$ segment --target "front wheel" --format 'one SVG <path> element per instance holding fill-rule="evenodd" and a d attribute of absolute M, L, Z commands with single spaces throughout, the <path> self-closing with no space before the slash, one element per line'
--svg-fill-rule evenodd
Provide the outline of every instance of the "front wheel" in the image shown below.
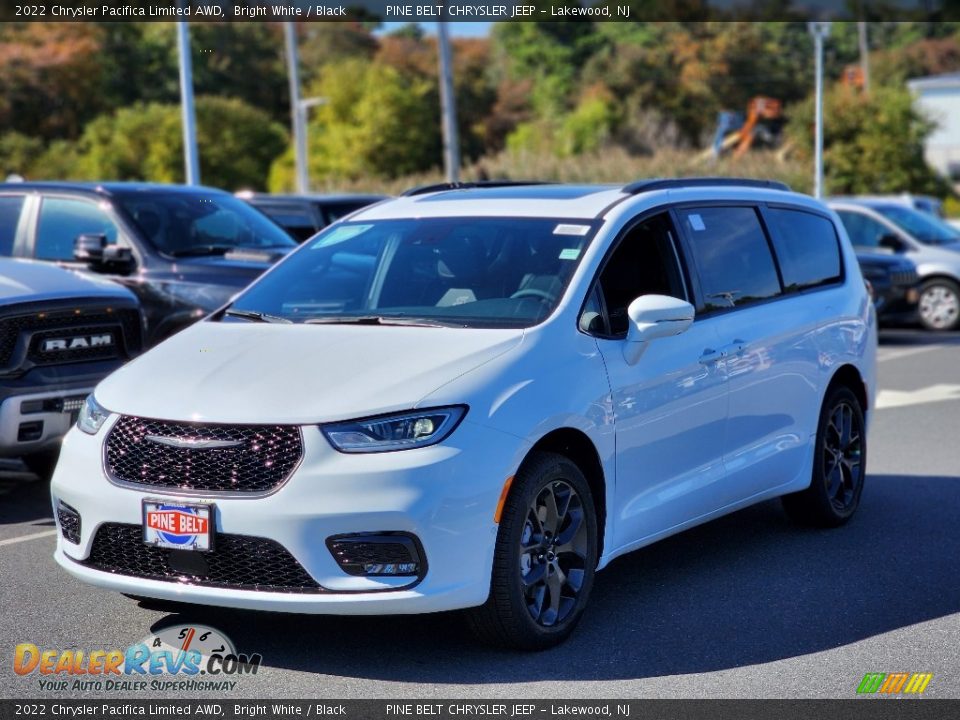
<path fill-rule="evenodd" d="M 957 329 L 960 324 L 960 286 L 951 280 L 938 278 L 930 280 L 923 284 L 920 291 L 919 310 L 919 316 L 922 324 L 927 330 L 944 331 Z"/>
<path fill-rule="evenodd" d="M 529 650 L 545 649 L 561 643 L 575 628 L 585 608 L 593 582 L 597 560 L 598 534 L 595 508 L 589 485 L 579 468 L 565 457 L 551 453 L 536 453 L 526 460 L 516 476 L 502 514 L 495 549 L 490 597 L 483 606 L 469 611 L 468 620 L 474 632 L 482 641 L 498 646 Z"/>
<path fill-rule="evenodd" d="M 821 411 L 816 439 L 812 483 L 806 490 L 782 497 L 784 508 L 792 519 L 802 523 L 822 527 L 837 527 L 847 522 L 858 508 L 864 484 L 866 461 L 866 436 L 863 410 L 856 396 L 848 387 L 838 386 L 829 391 Z"/>

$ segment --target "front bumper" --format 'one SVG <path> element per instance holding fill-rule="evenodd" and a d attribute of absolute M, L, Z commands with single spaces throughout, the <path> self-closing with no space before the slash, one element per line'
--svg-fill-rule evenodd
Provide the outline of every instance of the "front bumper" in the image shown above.
<path fill-rule="evenodd" d="M 270 495 L 250 498 L 227 494 L 178 494 L 153 488 L 119 487 L 105 477 L 101 451 L 110 423 L 93 437 L 74 429 L 67 436 L 50 486 L 55 506 L 59 499 L 78 510 L 82 520 L 79 545 L 59 537 L 55 558 L 62 567 L 83 581 L 122 592 L 165 599 L 228 607 L 324 614 L 407 614 L 457 609 L 483 604 L 488 594 L 497 527 L 492 518 L 504 483 L 526 450 L 523 440 L 470 422 L 468 417 L 445 443 L 421 449 L 369 455 L 346 455 L 333 450 L 317 427 L 303 427 L 304 459 L 287 482 Z M 213 523 L 216 532 L 273 540 L 283 546 L 320 586 L 320 592 L 298 593 L 219 587 L 115 574 L 85 565 L 95 534 L 103 523 L 141 524 L 142 500 L 160 498 L 192 503 L 209 499 L 216 507 Z M 365 532 L 405 532 L 415 535 L 422 545 L 428 569 L 421 581 L 411 588 L 412 577 L 358 577 L 342 571 L 325 543 L 330 536 Z"/>
<path fill-rule="evenodd" d="M 9 396 L 0 403 L 0 457 L 25 455 L 54 448 L 71 427 L 80 408 L 74 406 L 94 390 L 91 386 L 78 389 L 60 390 Z"/>

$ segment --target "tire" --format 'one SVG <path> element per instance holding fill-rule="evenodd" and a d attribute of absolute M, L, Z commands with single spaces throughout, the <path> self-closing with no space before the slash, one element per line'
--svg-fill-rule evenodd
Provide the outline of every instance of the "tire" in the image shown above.
<path fill-rule="evenodd" d="M 867 454 L 865 426 L 862 408 L 855 394 L 847 386 L 835 386 L 829 390 L 821 410 L 816 438 L 813 473 L 810 487 L 803 491 L 784 496 L 782 501 L 787 514 L 796 522 L 817 527 L 837 527 L 849 521 L 858 508 L 864 484 Z"/>
<path fill-rule="evenodd" d="M 53 450 L 49 450 L 29 455 L 22 457 L 22 461 L 29 471 L 37 475 L 43 480 L 49 480 L 53 474 L 59 455 L 59 448 Z"/>
<path fill-rule="evenodd" d="M 960 327 L 960 285 L 951 280 L 943 278 L 936 278 L 923 283 L 920 290 L 920 299 L 918 309 L 919 318 L 924 328 L 934 331 L 945 331 L 954 330 Z"/>
<path fill-rule="evenodd" d="M 598 538 L 595 506 L 586 478 L 577 466 L 565 457 L 552 453 L 536 452 L 527 458 L 516 475 L 502 513 L 495 548 L 490 594 L 485 604 L 467 612 L 468 624 L 481 641 L 496 646 L 526 650 L 542 650 L 559 644 L 571 634 L 581 617 L 592 589 L 597 559 Z"/>

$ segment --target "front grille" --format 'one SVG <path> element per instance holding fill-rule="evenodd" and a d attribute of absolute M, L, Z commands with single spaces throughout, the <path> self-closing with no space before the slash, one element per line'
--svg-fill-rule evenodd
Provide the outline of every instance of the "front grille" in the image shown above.
<path fill-rule="evenodd" d="M 81 524 L 81 519 L 79 514 L 75 509 L 60 500 L 57 504 L 57 518 L 60 528 L 62 536 L 68 541 L 74 544 L 79 544 L 80 540 Z"/>
<path fill-rule="evenodd" d="M 890 273 L 891 285 L 911 286 L 916 285 L 919 281 L 919 275 L 914 271 L 896 271 Z"/>
<path fill-rule="evenodd" d="M 72 309 L 46 311 L 0 318 L 0 368 L 10 365 L 19 337 L 40 332 L 44 338 L 71 338 L 89 333 L 111 332 L 114 336 L 114 346 L 110 355 L 104 355 L 105 348 L 88 348 L 48 353 L 40 351 L 41 346 L 35 338 L 29 349 L 30 360 L 36 364 L 51 364 L 114 357 L 120 352 L 129 355 L 139 351 L 142 343 L 140 312 L 134 309 L 119 309 L 109 310 L 105 308 L 86 310 Z M 97 354 L 89 355 L 86 350 L 95 350 Z"/>
<path fill-rule="evenodd" d="M 325 591 L 283 546 L 271 539 L 231 534 L 215 534 L 213 549 L 205 552 L 166 549 L 143 543 L 143 527 L 129 524 L 109 523 L 100 526 L 96 533 L 89 557 L 83 564 L 94 569 L 126 576 L 207 586 L 274 592 L 321 592 Z"/>
<path fill-rule="evenodd" d="M 214 425 L 191 423 L 181 423 L 122 416 L 110 431 L 106 444 L 106 463 L 109 474 L 118 481 L 159 488 L 220 492 L 259 493 L 271 491 L 284 483 L 300 461 L 303 451 L 300 428 L 293 426 Z M 237 443 L 231 447 L 202 446 L 203 441 Z M 194 443 L 194 447 L 163 444 L 164 439 L 183 445 Z"/>

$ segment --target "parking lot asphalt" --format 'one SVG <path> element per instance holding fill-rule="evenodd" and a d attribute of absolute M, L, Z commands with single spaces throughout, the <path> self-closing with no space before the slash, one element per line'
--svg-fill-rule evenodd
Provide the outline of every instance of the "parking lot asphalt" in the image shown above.
<path fill-rule="evenodd" d="M 880 391 L 869 437 L 868 476 L 859 513 L 850 524 L 834 531 L 809 530 L 789 524 L 777 501 L 757 505 L 621 558 L 598 575 L 590 606 L 577 632 L 565 645 L 538 655 L 498 651 L 476 645 L 456 614 L 406 617 L 347 618 L 272 614 L 183 606 L 170 613 L 79 582 L 58 569 L 51 556 L 55 538 L 46 485 L 7 461 L 0 466 L 0 698 L 166 697 L 447 698 L 793 698 L 851 698 L 866 672 L 928 672 L 934 675 L 924 696 L 960 698 L 960 441 L 960 334 L 936 335 L 904 330 L 882 333 L 879 355 Z M 263 654 L 263 665 L 257 675 L 241 677 L 232 693 L 97 693 L 41 691 L 36 674 L 22 677 L 12 671 L 13 645 L 27 641 L 46 649 L 125 648 L 166 623 L 204 622 L 225 632 L 242 652 Z"/>

